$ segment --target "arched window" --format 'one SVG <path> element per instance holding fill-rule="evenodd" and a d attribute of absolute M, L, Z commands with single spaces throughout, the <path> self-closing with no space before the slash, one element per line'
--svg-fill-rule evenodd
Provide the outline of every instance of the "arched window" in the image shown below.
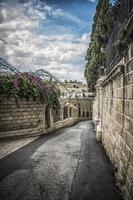
<path fill-rule="evenodd" d="M 83 111 L 83 117 L 85 117 L 85 111 Z"/>
<path fill-rule="evenodd" d="M 63 110 L 63 119 L 69 118 L 68 117 L 68 107 L 64 107 Z"/>
<path fill-rule="evenodd" d="M 70 118 L 72 115 L 72 108 L 70 106 Z"/>
<path fill-rule="evenodd" d="M 59 121 L 59 116 L 60 112 L 59 114 L 59 109 L 55 109 L 55 111 L 53 108 L 53 121 L 55 122 Z"/>
<path fill-rule="evenodd" d="M 89 117 L 89 111 L 86 112 L 86 117 Z"/>
<path fill-rule="evenodd" d="M 78 105 L 78 117 L 81 117 L 81 111 L 80 102 Z"/>
<path fill-rule="evenodd" d="M 45 129 L 49 128 L 50 126 L 50 109 L 48 105 L 47 105 L 45 109 Z"/>

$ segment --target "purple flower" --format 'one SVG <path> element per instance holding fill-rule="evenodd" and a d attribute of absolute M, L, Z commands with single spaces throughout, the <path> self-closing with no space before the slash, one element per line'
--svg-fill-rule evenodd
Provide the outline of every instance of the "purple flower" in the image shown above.
<path fill-rule="evenodd" d="M 14 87 L 18 90 L 19 88 L 19 83 L 20 75 L 18 74 L 16 74 L 14 79 L 12 81 Z"/>

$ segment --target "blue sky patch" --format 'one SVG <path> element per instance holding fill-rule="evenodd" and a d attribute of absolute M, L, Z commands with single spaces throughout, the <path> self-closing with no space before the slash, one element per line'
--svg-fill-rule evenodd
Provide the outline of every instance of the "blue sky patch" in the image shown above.
<path fill-rule="evenodd" d="M 70 79 L 74 80 L 85 81 L 84 77 L 85 55 L 89 42 L 93 18 L 95 13 L 96 5 L 96 0 L 27 0 L 3 0 L 0 4 L 0 16 L 1 20 L 0 25 L 1 36 L 0 41 L 0 51 L 1 55 L 5 58 L 12 64 L 16 65 L 22 70 L 35 70 L 43 67 L 47 70 L 51 72 L 59 78 L 64 79 Z"/>

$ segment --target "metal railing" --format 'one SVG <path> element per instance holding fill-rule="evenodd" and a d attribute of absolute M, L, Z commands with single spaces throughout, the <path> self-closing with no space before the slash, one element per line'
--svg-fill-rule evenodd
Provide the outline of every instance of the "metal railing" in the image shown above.
<path fill-rule="evenodd" d="M 21 73 L 17 68 L 10 64 L 4 59 L 0 57 L 0 74 L 5 74 L 3 75 L 12 74 L 17 74 L 15 73 L 20 74 Z"/>
<path fill-rule="evenodd" d="M 106 58 L 107 74 L 109 74 L 109 73 L 117 63 L 121 60 L 123 56 L 123 52 L 125 52 L 127 48 L 126 44 L 122 49 L 122 52 L 120 52 L 118 51 L 116 43 L 119 41 L 119 38 L 125 27 L 125 25 L 129 19 L 131 15 L 133 12 L 133 0 L 123 0 L 121 5 L 120 9 L 115 26 L 114 27 L 111 35 L 110 36 L 106 49 Z"/>
<path fill-rule="evenodd" d="M 53 83 L 57 88 L 61 88 L 59 87 L 63 88 L 64 91 L 69 92 L 70 92 L 68 88 L 57 78 L 51 73 L 43 69 L 38 69 L 38 70 L 34 72 L 35 71 L 29 71 L 24 73 L 31 74 L 32 74 L 32 75 L 37 77 L 41 77 L 41 78 L 46 80 L 48 77 L 49 84 Z M 7 75 L 23 74 L 22 73 L 22 72 L 17 69 L 18 68 L 14 66 L 9 63 L 3 58 L 0 57 L 0 76 Z"/>

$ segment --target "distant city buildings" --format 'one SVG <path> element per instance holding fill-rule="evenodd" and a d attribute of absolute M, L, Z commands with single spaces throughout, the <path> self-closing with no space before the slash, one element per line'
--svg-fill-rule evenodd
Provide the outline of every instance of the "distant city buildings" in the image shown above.
<path fill-rule="evenodd" d="M 73 81 L 67 82 L 65 81 L 61 84 L 65 87 L 63 88 L 64 87 L 60 87 L 61 98 L 75 98 L 79 97 L 78 98 L 93 96 L 93 93 L 88 92 L 88 90 L 87 85 L 82 83 L 82 82 Z"/>
<path fill-rule="evenodd" d="M 60 116 L 62 120 L 68 118 L 68 116 L 71 117 L 79 117 L 89 119 L 93 118 L 92 117 L 92 104 L 94 97 L 94 93 L 92 93 L 88 92 L 88 90 L 87 85 L 77 81 L 64 81 L 60 86 L 60 103 L 61 107 L 60 112 Z"/>

